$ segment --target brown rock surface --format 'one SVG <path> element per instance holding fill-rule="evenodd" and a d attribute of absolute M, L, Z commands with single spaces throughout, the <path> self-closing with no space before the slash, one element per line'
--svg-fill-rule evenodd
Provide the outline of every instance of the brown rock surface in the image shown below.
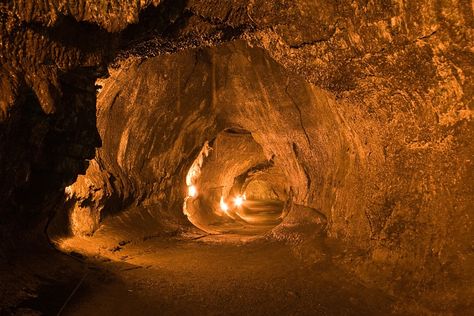
<path fill-rule="evenodd" d="M 0 204 L 0 258 L 8 258 L 18 239 L 27 244 L 41 231 L 53 208 L 58 213 L 49 226 L 50 237 L 71 237 L 70 244 L 80 248 L 74 238 L 105 238 L 123 234 L 136 241 L 154 233 L 187 232 L 192 227 L 182 210 L 187 191 L 186 174 L 207 140 L 211 142 L 228 127 L 249 131 L 263 153 L 258 162 L 271 163 L 276 173 L 263 169 L 266 181 L 283 192 L 290 214 L 264 238 L 287 241 L 304 262 L 319 261 L 321 242 L 335 265 L 386 293 L 407 300 L 391 309 L 397 312 L 463 314 L 472 306 L 473 282 L 472 215 L 474 196 L 472 99 L 473 95 L 473 8 L 467 1 L 269 1 L 140 1 L 46 1 L 36 5 L 25 0 L 0 5 Z M 203 171 L 217 185 L 227 185 L 244 170 L 231 163 L 228 168 Z M 232 154 L 236 161 L 250 159 L 243 149 Z"/>

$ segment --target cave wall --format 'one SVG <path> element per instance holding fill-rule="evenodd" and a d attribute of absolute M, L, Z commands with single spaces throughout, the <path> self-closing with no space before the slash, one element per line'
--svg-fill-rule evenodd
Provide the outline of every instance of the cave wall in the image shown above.
<path fill-rule="evenodd" d="M 267 157 L 283 170 L 294 193 L 294 202 L 324 214 L 329 221 L 328 232 L 329 236 L 345 241 L 356 255 L 346 257 L 347 265 L 365 278 L 386 284 L 388 279 L 397 279 L 391 290 L 396 291 L 417 286 L 422 289 L 432 283 L 443 286 L 443 275 L 463 277 L 468 273 L 469 259 L 463 255 L 469 252 L 471 226 L 469 220 L 470 205 L 467 167 L 470 145 L 462 141 L 469 133 L 469 122 L 463 119 L 448 138 L 435 146 L 407 143 L 407 138 L 415 128 L 417 137 L 422 137 L 423 128 L 397 120 L 409 116 L 410 122 L 427 125 L 412 109 L 401 113 L 382 107 L 386 103 L 378 104 L 376 109 L 363 111 L 364 103 L 355 103 L 353 99 L 338 97 L 307 83 L 298 75 L 289 73 L 260 48 L 251 48 L 244 42 L 235 42 L 208 49 L 200 49 L 143 60 L 130 60 L 103 83 L 104 89 L 99 96 L 99 126 L 104 144 L 96 158 L 104 170 L 110 170 L 121 185 L 117 193 L 146 205 L 156 203 L 157 221 L 163 216 L 170 222 L 182 221 L 181 202 L 186 195 L 185 174 L 204 142 L 211 139 L 222 129 L 236 126 L 248 130 L 263 149 Z M 375 116 L 378 110 L 397 118 L 395 122 Z M 436 181 L 446 183 L 434 190 L 431 185 Z M 465 218 L 457 224 L 453 224 L 454 218 Z M 129 123 L 116 125 L 117 120 Z"/>
<path fill-rule="evenodd" d="M 0 251 L 2 259 L 8 256 L 8 249 L 14 247 L 19 238 L 29 241 L 37 240 L 36 235 L 43 233 L 45 223 L 54 211 L 56 204 L 64 202 L 64 188 L 74 182 L 78 174 L 86 172 L 89 159 L 93 157 L 95 148 L 101 145 L 96 125 L 96 79 L 107 75 L 107 66 L 114 58 L 121 47 L 126 47 L 133 38 L 146 37 L 149 27 L 160 34 L 183 9 L 181 2 L 168 2 L 161 6 L 155 1 L 137 3 L 136 1 L 116 3 L 86 1 L 80 2 L 47 1 L 38 3 L 31 1 L 9 1 L 0 5 L 0 166 L 0 175 L 3 180 L 0 185 L 1 242 Z M 145 26 L 135 25 L 141 13 Z"/>
<path fill-rule="evenodd" d="M 353 146 L 345 126 L 337 110 L 334 98 L 323 91 L 309 85 L 297 76 L 290 76 L 261 49 L 251 48 L 243 41 L 210 49 L 199 49 L 168 56 L 130 61 L 102 83 L 104 87 L 98 98 L 98 126 L 104 146 L 98 150 L 96 159 L 100 168 L 110 173 L 116 184 L 115 196 L 133 203 L 151 204 L 158 200 L 165 209 L 162 213 L 182 216 L 180 207 L 186 191 L 185 174 L 205 142 L 214 139 L 218 132 L 227 128 L 238 127 L 250 131 L 257 142 L 261 145 L 268 160 L 272 159 L 276 167 L 283 170 L 295 195 L 296 202 L 313 207 L 330 217 L 336 197 L 334 189 L 329 186 L 343 182 L 346 175 L 356 173 L 350 165 L 355 163 L 357 153 L 348 153 Z M 87 199 L 90 193 L 83 194 L 85 183 L 90 186 L 92 191 L 100 190 L 105 180 L 91 186 L 96 172 L 92 171 L 84 177 L 79 177 L 79 182 L 71 187 L 73 193 L 78 190 L 79 201 Z M 344 183 L 345 190 L 360 189 L 361 184 L 354 186 Z M 348 198 L 343 203 L 351 203 L 354 209 L 356 200 Z M 360 232 L 361 238 L 368 239 L 367 234 Z M 103 203 L 114 199 L 109 197 Z M 124 86 L 123 82 L 131 83 Z"/>
<path fill-rule="evenodd" d="M 276 104 L 272 98 L 283 99 L 289 104 L 285 117 L 297 117 L 290 125 L 282 118 L 267 121 L 294 131 L 295 145 L 264 137 L 270 130 L 255 131 L 255 137 L 270 153 L 281 152 L 281 164 L 293 175 L 297 201 L 324 212 L 330 221 L 329 234 L 360 248 L 366 261 L 380 263 L 380 271 L 367 269 L 356 259 L 347 263 L 369 279 L 399 277 L 399 284 L 421 288 L 429 285 L 433 276 L 454 275 L 466 281 L 472 261 L 471 249 L 473 196 L 472 145 L 472 41 L 473 11 L 470 1 L 268 1 L 231 1 L 224 4 L 209 0 L 180 2 L 173 6 L 164 0 L 154 12 L 150 2 L 112 2 L 103 8 L 89 1 L 69 2 L 47 1 L 34 6 L 28 1 L 14 1 L 0 5 L 1 21 L 0 59 L 1 67 L 0 175 L 3 179 L 0 195 L 0 209 L 4 227 L 37 216 L 33 222 L 43 221 L 47 214 L 25 203 L 33 191 L 42 198 L 53 192 L 49 205 L 84 167 L 80 162 L 90 157 L 90 149 L 98 144 L 90 113 L 95 111 L 95 78 L 104 75 L 106 66 L 116 54 L 133 62 L 117 62 L 120 71 L 130 73 L 151 62 L 145 58 L 192 47 L 209 46 L 238 37 L 265 50 L 270 57 L 286 69 L 284 74 L 266 73 L 252 81 L 234 79 L 233 90 L 211 87 L 221 81 L 207 80 L 205 90 L 189 93 L 188 99 L 207 99 L 209 91 L 227 91 L 210 99 L 229 101 L 244 92 L 259 91 L 253 100 L 238 103 Z M 149 131 L 156 131 L 155 123 L 142 126 L 137 122 L 137 140 L 120 146 L 124 132 L 120 124 L 110 124 L 111 136 L 102 140 L 120 159 L 110 161 L 98 152 L 96 168 L 106 174 L 100 178 L 114 206 L 155 199 L 160 187 L 172 201 L 178 201 L 182 194 L 181 182 L 187 166 L 170 162 L 184 147 L 187 160 L 196 155 L 200 145 L 221 127 L 214 121 L 220 115 L 228 120 L 224 123 L 245 125 L 245 118 L 256 114 L 253 106 L 238 109 L 232 115 L 220 110 L 207 123 L 210 128 L 197 135 L 188 117 L 200 117 L 199 109 L 180 106 L 178 122 L 172 123 L 171 114 L 178 106 L 177 95 L 186 100 L 186 94 L 147 88 L 136 81 L 141 93 L 117 95 L 118 104 L 126 103 L 121 98 L 129 99 L 127 111 L 139 118 L 139 112 L 152 111 L 158 122 L 169 122 L 167 134 L 188 124 L 189 133 L 178 139 L 163 139 L 153 146 L 137 148 Z M 85 147 L 71 164 L 58 151 L 67 138 L 63 130 Z M 52 186 L 43 186 L 50 178 L 26 176 L 49 162 L 52 166 L 65 165 Z M 146 104 L 146 93 L 160 93 L 154 97 L 168 99 L 166 112 L 148 107 L 134 108 L 134 104 Z M 288 72 L 295 73 L 315 86 L 290 81 L 287 88 L 254 85 L 276 81 L 270 75 L 286 83 Z M 183 58 L 172 65 L 183 75 L 196 60 L 185 54 L 179 57 L 165 56 L 159 58 Z M 160 163 L 138 166 L 139 155 L 151 155 L 171 167 L 171 172 L 160 170 Z M 207 61 L 207 66 L 216 64 L 216 75 L 225 74 L 227 63 Z M 153 14 L 163 16 L 161 8 L 173 8 L 173 13 L 152 24 Z M 307 111 L 315 114 L 313 106 L 319 109 L 317 118 L 305 115 Z M 112 107 L 111 116 L 118 118 L 123 116 Z M 458 289 L 468 287 L 468 282 L 460 282 Z M 142 24 L 126 27 L 141 18 Z M 202 110 L 208 113 L 210 105 L 205 103 Z M 167 70 L 154 65 L 156 73 Z M 126 155 L 118 149 L 131 147 Z M 87 115 L 78 115 L 79 108 L 83 108 Z M 122 167 L 131 177 L 120 174 Z M 77 74 L 76 79 L 60 79 Z M 301 118 L 295 104 L 302 107 Z M 390 275 L 399 267 L 407 268 Z M 53 127 L 62 125 L 60 133 Z M 43 169 L 52 174 L 51 166 Z M 143 152 L 154 147 L 154 153 Z"/>

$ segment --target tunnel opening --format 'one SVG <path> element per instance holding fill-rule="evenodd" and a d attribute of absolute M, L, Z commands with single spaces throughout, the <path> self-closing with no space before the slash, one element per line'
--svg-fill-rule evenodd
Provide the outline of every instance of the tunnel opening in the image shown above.
<path fill-rule="evenodd" d="M 231 284 L 236 279 L 244 280 L 250 274 L 259 275 L 255 283 L 265 283 L 260 276 L 267 273 L 259 267 L 273 266 L 281 279 L 300 273 L 293 283 L 281 288 L 284 292 L 295 287 L 309 294 L 321 284 L 312 283 L 310 289 L 303 288 L 307 272 L 317 281 L 322 273 L 331 288 L 340 288 L 344 278 L 351 279 L 350 269 L 359 269 L 359 275 L 366 273 L 360 258 L 391 264 L 399 259 L 390 238 L 405 234 L 407 225 L 396 193 L 371 184 L 387 181 L 386 189 L 395 190 L 398 184 L 393 182 L 393 148 L 382 146 L 387 140 L 374 131 L 386 130 L 361 114 L 360 108 L 351 106 L 282 67 L 263 49 L 252 47 L 243 40 L 211 48 L 195 49 L 139 60 L 127 59 L 107 78 L 99 81 L 97 124 L 103 143 L 90 163 L 87 172 L 65 190 L 65 201 L 48 227 L 51 239 L 62 252 L 88 259 L 130 265 L 119 272 L 143 269 L 140 277 L 148 277 L 148 266 L 154 277 L 164 268 L 176 275 L 188 273 L 193 280 L 211 280 L 215 273 L 223 284 Z M 53 225 L 62 229 L 61 235 L 53 233 Z M 228 294 L 235 289 L 226 285 L 223 290 Z M 334 270 L 336 262 L 347 271 Z M 232 269 L 240 271 L 234 279 Z M 305 303 L 313 302 L 308 295 Z"/>
<path fill-rule="evenodd" d="M 209 233 L 221 233 L 252 235 L 263 234 L 281 223 L 288 211 L 288 186 L 283 172 L 274 166 L 273 161 L 266 158 L 261 147 L 252 136 L 251 132 L 242 128 L 226 128 L 221 132 L 210 142 L 206 141 L 198 155 L 192 164 L 186 176 L 187 194 L 184 200 L 183 211 L 193 225 Z"/>
<path fill-rule="evenodd" d="M 252 47 L 240 40 L 213 48 L 191 49 L 178 53 L 139 60 L 126 60 L 119 70 L 110 69 L 110 77 L 97 80 L 101 88 L 97 97 L 97 124 L 103 143 L 90 163 L 87 172 L 65 189 L 65 202 L 49 225 L 49 235 L 62 251 L 92 250 L 102 247 L 114 249 L 115 241 L 146 240 L 152 236 L 237 236 L 232 240 L 259 238 L 282 240 L 305 234 L 318 233 L 325 227 L 333 196 L 324 192 L 324 179 L 346 156 L 339 149 L 350 145 L 339 131 L 342 127 L 334 111 L 335 103 L 323 92 L 316 89 L 299 77 L 289 73 L 262 49 Z M 312 116 L 300 117 L 300 111 L 319 113 L 320 117 Z M 115 124 L 119 119 L 125 124 Z"/>

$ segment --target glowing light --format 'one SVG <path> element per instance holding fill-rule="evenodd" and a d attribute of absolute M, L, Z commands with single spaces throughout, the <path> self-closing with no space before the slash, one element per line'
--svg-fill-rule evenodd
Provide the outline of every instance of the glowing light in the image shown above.
<path fill-rule="evenodd" d="M 188 188 L 188 196 L 192 197 L 196 197 L 198 193 L 197 194 L 197 189 L 194 185 L 190 185 Z"/>
<path fill-rule="evenodd" d="M 224 199 L 221 195 L 220 203 L 220 207 L 222 211 L 227 212 L 229 208 L 230 207 L 226 204 L 228 203 L 225 203 Z"/>
<path fill-rule="evenodd" d="M 202 165 L 204 161 L 204 158 L 207 157 L 212 149 L 209 145 L 210 144 L 206 141 L 198 156 L 193 163 L 188 172 L 186 176 L 186 183 L 189 187 L 190 186 L 200 177 Z"/>
<path fill-rule="evenodd" d="M 242 206 L 244 199 L 244 197 L 243 197 L 239 195 L 240 196 L 238 196 L 233 199 L 235 206 L 239 207 Z"/>
<path fill-rule="evenodd" d="M 68 186 L 67 186 L 64 191 L 65 191 L 65 196 L 66 194 L 67 200 L 68 200 L 74 196 L 73 189 L 72 190 L 72 185 Z"/>

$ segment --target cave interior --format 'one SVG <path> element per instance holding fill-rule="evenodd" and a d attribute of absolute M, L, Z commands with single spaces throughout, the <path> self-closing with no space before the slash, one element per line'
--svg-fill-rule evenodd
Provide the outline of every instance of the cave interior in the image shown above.
<path fill-rule="evenodd" d="M 474 310 L 473 173 L 474 17 L 469 1 L 337 1 L 191 0 L 91 1 L 87 0 L 45 1 L 16 0 L 0 5 L 0 315 L 472 315 Z"/>

